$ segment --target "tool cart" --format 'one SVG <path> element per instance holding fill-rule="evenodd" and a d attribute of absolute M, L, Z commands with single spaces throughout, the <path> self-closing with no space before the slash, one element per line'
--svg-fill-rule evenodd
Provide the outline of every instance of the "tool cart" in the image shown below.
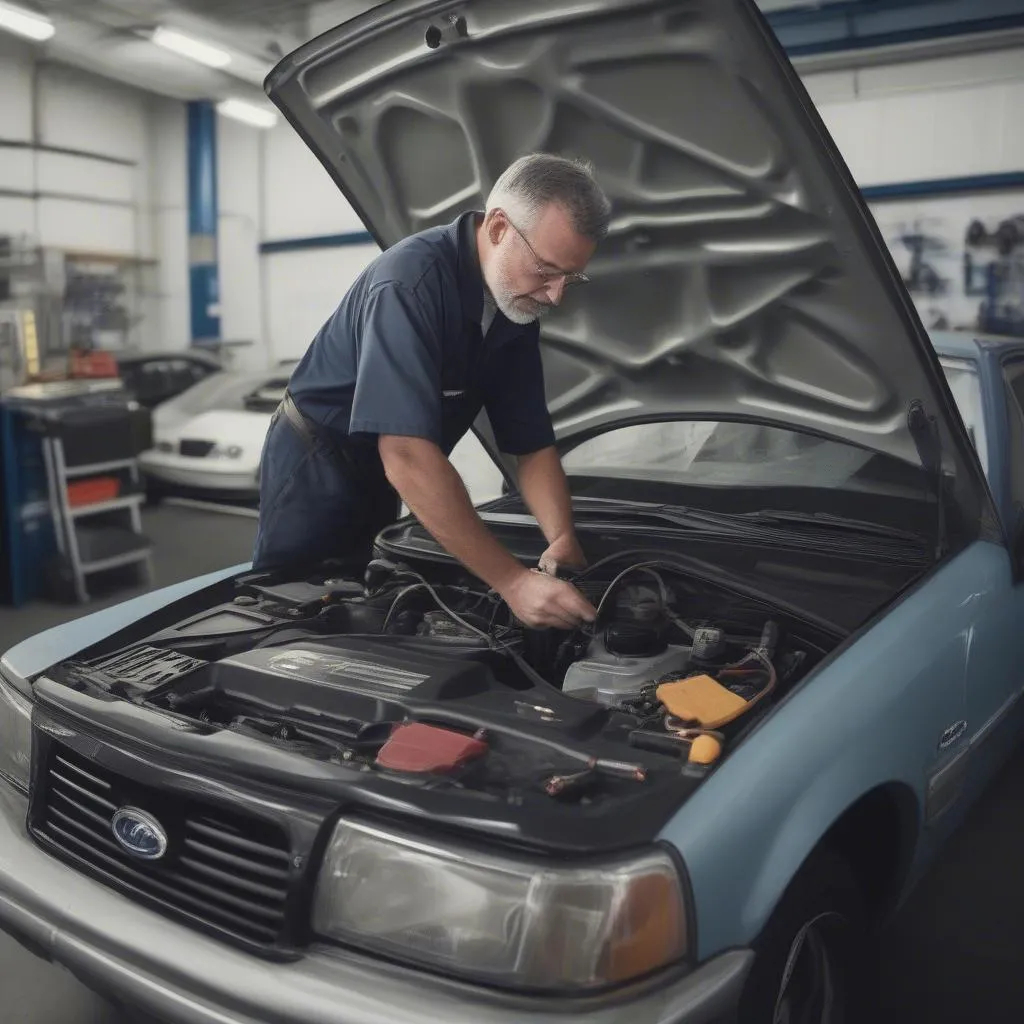
<path fill-rule="evenodd" d="M 10 455 L 19 450 L 26 470 L 19 474 L 5 465 L 13 602 L 39 596 L 83 602 L 89 599 L 89 577 L 125 566 L 138 565 L 148 583 L 151 579 L 151 542 L 142 532 L 141 509 L 144 499 L 136 457 L 140 449 L 141 410 L 124 392 L 119 381 L 72 381 L 56 384 L 30 385 L 8 392 L 4 397 L 9 431 L 15 432 L 5 448 Z M 19 491 L 23 502 L 34 497 L 36 542 L 31 546 L 18 536 L 29 519 L 26 504 L 18 504 Z M 40 476 L 45 480 L 43 517 L 51 529 L 40 531 Z M 40 535 L 50 543 L 42 545 Z"/>

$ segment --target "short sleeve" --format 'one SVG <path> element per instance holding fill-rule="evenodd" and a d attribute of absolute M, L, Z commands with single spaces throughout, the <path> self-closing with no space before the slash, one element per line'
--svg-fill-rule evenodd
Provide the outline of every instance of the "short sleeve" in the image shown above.
<path fill-rule="evenodd" d="M 532 338 L 519 338 L 504 344 L 495 359 L 488 380 L 484 404 L 499 450 L 509 455 L 525 455 L 551 446 L 555 439 L 545 393 L 543 369 L 538 341 L 535 334 Z"/>
<path fill-rule="evenodd" d="M 419 295 L 404 285 L 390 282 L 379 286 L 367 296 L 361 320 L 358 361 L 349 428 L 351 434 L 419 436 L 441 445 L 441 369 L 442 357 L 440 325 L 425 307 Z"/>

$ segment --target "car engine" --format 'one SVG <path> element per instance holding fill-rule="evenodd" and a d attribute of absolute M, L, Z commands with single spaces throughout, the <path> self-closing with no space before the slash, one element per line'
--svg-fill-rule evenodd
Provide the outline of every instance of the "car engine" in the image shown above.
<path fill-rule="evenodd" d="M 598 609 L 595 623 L 574 631 L 525 629 L 498 595 L 455 566 L 439 571 L 394 558 L 376 558 L 362 574 L 328 573 L 301 581 L 254 573 L 236 580 L 233 597 L 115 650 L 93 650 L 50 671 L 50 677 L 79 689 L 119 696 L 198 731 L 229 732 L 403 785 L 446 787 L 500 800 L 544 799 L 588 804 L 635 788 L 708 773 L 769 705 L 823 655 L 825 647 L 809 628 L 749 597 L 697 578 L 670 557 L 643 557 L 625 552 L 603 558 L 570 578 Z"/>

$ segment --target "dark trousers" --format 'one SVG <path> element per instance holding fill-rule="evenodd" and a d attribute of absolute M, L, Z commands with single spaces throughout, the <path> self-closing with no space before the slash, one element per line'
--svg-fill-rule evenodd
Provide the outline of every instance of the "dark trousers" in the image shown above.
<path fill-rule="evenodd" d="M 303 437 L 280 411 L 274 416 L 264 444 L 260 468 L 260 510 L 253 562 L 254 569 L 307 569 L 330 559 L 370 559 L 375 536 L 398 517 L 400 503 L 396 491 L 388 484 L 376 448 L 371 444 L 351 444 L 342 450 L 321 436 Z"/>

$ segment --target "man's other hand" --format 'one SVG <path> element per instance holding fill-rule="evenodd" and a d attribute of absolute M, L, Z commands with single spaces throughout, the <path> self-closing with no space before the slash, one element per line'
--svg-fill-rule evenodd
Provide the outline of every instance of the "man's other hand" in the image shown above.
<path fill-rule="evenodd" d="M 549 627 L 570 631 L 596 619 L 596 610 L 573 585 L 538 571 L 526 571 L 516 577 L 501 594 L 516 617 L 526 625 L 533 628 Z"/>

